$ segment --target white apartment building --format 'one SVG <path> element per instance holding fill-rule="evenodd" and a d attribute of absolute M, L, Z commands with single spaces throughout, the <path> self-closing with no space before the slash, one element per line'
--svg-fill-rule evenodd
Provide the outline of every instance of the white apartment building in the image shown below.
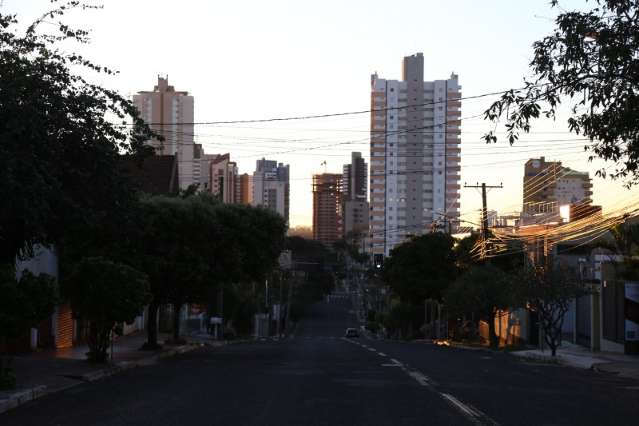
<path fill-rule="evenodd" d="M 271 160 L 262 159 L 256 161 L 256 170 L 253 175 L 253 196 L 251 202 L 252 205 L 260 205 L 275 211 L 284 217 L 288 224 L 289 218 L 289 198 L 290 188 L 289 175 L 290 177 L 289 165 L 285 165 Z"/>
<path fill-rule="evenodd" d="M 410 235 L 419 235 L 434 229 L 455 230 L 458 225 L 460 203 L 461 117 L 461 88 L 456 73 L 446 80 L 424 81 L 424 62 L 422 52 L 403 59 L 402 80 L 388 80 L 379 78 L 377 74 L 371 76 L 371 108 L 370 165 L 370 249 L 375 257 L 388 256 L 391 249 L 402 242 Z"/>
<path fill-rule="evenodd" d="M 168 78 L 158 77 L 158 82 L 152 91 L 141 91 L 133 97 L 133 102 L 139 111 L 143 120 L 148 123 L 153 131 L 164 137 L 164 141 L 153 140 L 148 142 L 156 148 L 157 155 L 176 155 L 178 162 L 178 176 L 180 189 L 186 189 L 191 185 L 200 183 L 201 168 L 200 160 L 194 158 L 194 98 L 185 91 L 176 91 L 174 87 L 168 84 Z"/>

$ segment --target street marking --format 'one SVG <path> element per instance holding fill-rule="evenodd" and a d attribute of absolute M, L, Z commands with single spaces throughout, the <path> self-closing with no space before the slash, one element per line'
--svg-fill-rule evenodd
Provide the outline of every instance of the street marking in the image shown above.
<path fill-rule="evenodd" d="M 458 410 L 469 420 L 474 424 L 480 425 L 500 426 L 497 422 L 489 417 L 487 415 L 471 405 L 462 402 L 453 396 L 449 394 L 440 391 L 436 389 L 438 384 L 418 370 L 410 369 L 395 358 L 389 358 L 391 363 L 380 364 L 383 367 L 398 367 L 410 377 L 417 381 L 422 386 L 427 388 L 436 393 L 448 402 L 452 406 Z M 358 342 L 352 342 L 371 351 L 375 351 L 379 356 L 387 357 L 387 355 L 381 352 L 377 352 L 374 348 L 371 348 Z"/>
<path fill-rule="evenodd" d="M 411 377 L 415 379 L 420 385 L 428 387 L 431 387 L 432 385 L 429 378 L 420 372 L 415 370 L 411 371 L 407 371 L 407 374 Z"/>
<path fill-rule="evenodd" d="M 458 409 L 465 415 L 475 424 L 481 425 L 484 424 L 489 424 L 493 426 L 498 426 L 497 422 L 487 416 L 482 412 L 476 408 L 469 404 L 465 404 L 453 396 L 449 394 L 445 393 L 440 393 L 440 395 L 456 408 Z"/>

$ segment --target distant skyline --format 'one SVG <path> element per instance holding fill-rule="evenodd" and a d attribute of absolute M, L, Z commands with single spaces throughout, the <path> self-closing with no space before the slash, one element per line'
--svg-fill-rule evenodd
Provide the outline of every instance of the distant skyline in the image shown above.
<path fill-rule="evenodd" d="M 334 1 L 303 2 L 290 0 L 213 2 L 183 0 L 179 3 L 160 0 L 107 0 L 102 10 L 71 13 L 64 21 L 91 31 L 92 44 L 76 49 L 98 63 L 121 71 L 116 77 L 87 76 L 127 96 L 153 88 L 158 75 L 168 75 L 170 84 L 195 96 L 195 121 L 212 121 L 265 118 L 363 110 L 370 109 L 370 75 L 375 72 L 388 79 L 399 79 L 402 57 L 423 51 L 426 80 L 447 79 L 453 71 L 458 74 L 464 97 L 520 87 L 532 54 L 531 44 L 551 31 L 555 12 L 546 0 L 529 0 L 525 2 L 462 0 L 453 4 L 445 0 L 415 1 Z M 230 153 L 241 173 L 252 173 L 257 159 L 266 158 L 290 165 L 291 190 L 290 225 L 310 225 L 312 221 L 311 174 L 325 171 L 339 173 L 353 151 L 360 151 L 369 163 L 369 114 L 344 117 L 245 125 L 195 126 L 195 141 L 204 145 L 205 153 Z M 480 135 L 493 127 L 477 117 L 462 122 L 462 182 L 504 183 L 504 188 L 488 193 L 489 208 L 503 213 L 521 209 L 523 166 L 528 158 L 545 156 L 547 160 L 559 160 L 573 169 L 590 172 L 593 178 L 594 204 L 604 204 L 604 211 L 612 204 L 639 195 L 639 190 L 626 191 L 622 182 L 594 178 L 594 172 L 602 163 L 589 164 L 577 136 L 568 132 L 564 120 L 534 123 L 533 134 L 522 136 L 522 141 L 512 149 L 503 140 L 496 146 L 484 146 Z M 5 0 L 0 12 L 15 13 L 25 25 L 51 7 L 49 0 Z M 471 188 L 461 191 L 461 218 L 477 222 L 481 196 Z M 494 98 L 483 98 L 462 102 L 462 117 L 474 117 L 483 111 Z M 585 6 L 583 0 L 561 1 L 563 9 Z M 43 24 L 42 30 L 52 29 L 50 24 Z"/>

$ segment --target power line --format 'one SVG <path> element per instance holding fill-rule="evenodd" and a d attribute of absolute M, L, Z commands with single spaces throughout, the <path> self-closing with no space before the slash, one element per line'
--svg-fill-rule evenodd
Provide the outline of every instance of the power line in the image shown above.
<path fill-rule="evenodd" d="M 297 116 L 281 117 L 258 119 L 247 119 L 233 120 L 213 121 L 191 122 L 155 123 L 147 123 L 147 125 L 152 126 L 187 125 L 208 125 L 231 124 L 242 124 L 271 122 L 292 121 L 347 116 L 407 109 L 439 104 L 444 103 L 465 100 L 477 99 L 492 96 L 501 95 L 512 90 L 501 90 L 503 91 L 493 92 L 464 97 L 453 98 L 449 98 L 439 101 L 432 101 L 420 104 L 412 104 L 396 107 L 374 108 L 363 110 L 333 113 Z M 516 92 L 527 89 L 525 88 L 513 89 Z M 123 123 L 123 125 L 134 125 L 131 123 Z"/>

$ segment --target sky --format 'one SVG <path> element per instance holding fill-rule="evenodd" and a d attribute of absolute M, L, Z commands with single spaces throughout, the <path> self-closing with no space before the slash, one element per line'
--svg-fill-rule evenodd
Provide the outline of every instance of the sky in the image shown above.
<path fill-rule="evenodd" d="M 128 96 L 142 90 L 152 90 L 158 75 L 167 75 L 170 84 L 195 96 L 195 122 L 273 118 L 370 109 L 370 75 L 376 71 L 381 78 L 399 79 L 402 57 L 423 51 L 425 64 L 425 80 L 446 79 L 453 71 L 459 75 L 463 97 L 520 87 L 532 56 L 531 44 L 551 31 L 556 10 L 550 9 L 549 0 L 457 0 L 397 0 L 389 1 L 365 0 L 274 0 L 234 1 L 196 0 L 106 0 L 87 4 L 103 4 L 103 10 L 73 11 L 64 19 L 67 23 L 91 30 L 91 45 L 63 47 L 83 53 L 97 63 L 119 70 L 118 76 L 107 77 L 88 75 L 90 79 Z M 341 172 L 343 164 L 349 162 L 351 151 L 360 151 L 368 159 L 369 114 L 344 117 L 259 124 L 196 126 L 196 142 L 203 144 L 206 153 L 230 153 L 242 173 L 252 173 L 257 159 L 264 157 L 291 165 L 290 226 L 312 224 L 311 174 L 324 172 Z M 639 189 L 627 190 L 622 182 L 593 176 L 603 163 L 588 163 L 582 140 L 568 132 L 564 119 L 539 121 L 516 147 L 509 147 L 503 139 L 496 145 L 486 146 L 479 138 L 494 126 L 480 118 L 467 119 L 462 122 L 462 183 L 503 184 L 503 188 L 490 191 L 487 206 L 505 214 L 521 209 L 523 169 L 526 159 L 543 155 L 549 160 L 561 160 L 567 166 L 592 173 L 594 188 L 594 202 L 608 208 L 639 194 Z M 17 14 L 20 22 L 29 23 L 51 7 L 49 0 L 4 0 L 0 12 Z M 461 189 L 462 218 L 477 222 L 482 198 L 475 189 Z M 462 117 L 472 117 L 484 111 L 495 98 L 462 101 Z M 565 10 L 584 6 L 584 0 L 560 1 Z"/>

